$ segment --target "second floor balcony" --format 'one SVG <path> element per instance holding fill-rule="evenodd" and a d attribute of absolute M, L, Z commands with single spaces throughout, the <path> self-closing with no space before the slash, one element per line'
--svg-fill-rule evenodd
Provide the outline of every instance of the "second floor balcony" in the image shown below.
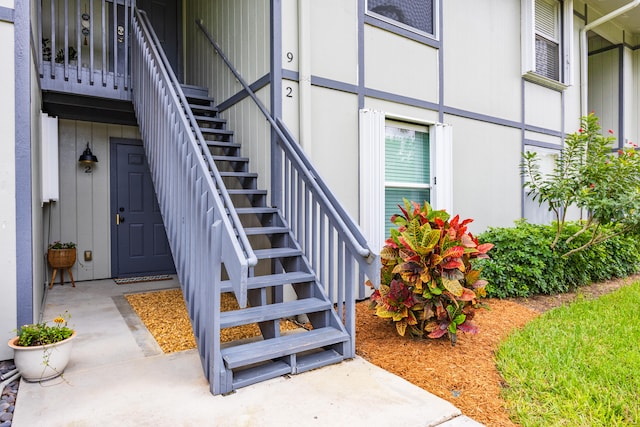
<path fill-rule="evenodd" d="M 37 21 L 38 41 L 37 56 L 44 108 L 51 114 L 64 118 L 91 120 L 125 124 L 136 124 L 131 102 L 130 23 L 135 0 L 39 0 L 37 4 Z"/>

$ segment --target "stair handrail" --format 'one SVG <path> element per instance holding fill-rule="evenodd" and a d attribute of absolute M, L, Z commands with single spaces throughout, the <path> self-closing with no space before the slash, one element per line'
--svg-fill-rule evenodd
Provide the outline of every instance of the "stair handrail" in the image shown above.
<path fill-rule="evenodd" d="M 313 166 L 304 151 L 298 148 L 292 135 L 283 127 L 288 135 L 286 134 L 254 92 L 230 61 L 204 25 L 202 19 L 197 19 L 196 24 L 205 35 L 217 53 L 224 62 L 247 93 L 258 107 L 282 143 L 282 147 L 296 164 L 316 191 L 317 195 L 325 204 L 332 220 L 339 225 L 341 232 L 347 237 L 347 241 L 355 252 L 365 259 L 371 265 L 375 259 L 376 255 L 368 246 L 364 237 L 349 214 L 344 210 L 342 206 L 335 198 Z M 349 226 L 343 219 L 349 218 Z"/>
<path fill-rule="evenodd" d="M 145 12 L 135 8 L 134 17 L 138 22 L 141 30 L 147 40 L 154 41 L 148 45 L 155 57 L 162 76 L 167 82 L 167 88 L 175 104 L 181 106 L 180 110 L 182 118 L 190 127 L 196 136 L 194 142 L 199 146 L 207 167 L 211 174 L 207 176 L 207 182 L 211 187 L 214 200 L 221 215 L 221 219 L 225 229 L 230 230 L 229 234 L 231 243 L 236 249 L 236 253 L 244 255 L 245 260 L 237 260 L 246 266 L 238 277 L 230 277 L 234 283 L 234 291 L 238 302 L 241 307 L 246 307 L 246 286 L 248 275 L 248 269 L 257 265 L 258 260 L 253 250 L 219 172 L 197 123 L 192 113 L 179 81 L 175 75 Z M 228 271 L 229 275 L 232 276 L 234 272 Z M 189 135 L 193 138 L 193 134 Z"/>

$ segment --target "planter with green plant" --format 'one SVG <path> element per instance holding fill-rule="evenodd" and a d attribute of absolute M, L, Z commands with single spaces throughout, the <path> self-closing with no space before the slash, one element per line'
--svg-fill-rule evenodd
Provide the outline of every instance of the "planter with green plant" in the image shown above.
<path fill-rule="evenodd" d="M 64 371 L 69 362 L 73 339 L 76 335 L 75 331 L 68 326 L 69 313 L 64 314 L 53 319 L 53 325 L 49 325 L 45 322 L 21 326 L 18 331 L 18 336 L 11 339 L 8 344 L 14 351 L 14 362 L 22 377 L 25 381 L 34 382 L 52 379 L 61 375 Z"/>
<path fill-rule="evenodd" d="M 413 336 L 435 338 L 448 335 L 452 345 L 456 343 L 458 331 L 477 333 L 477 327 L 471 322 L 476 308 L 480 306 L 478 298 L 484 296 L 487 282 L 480 278 L 480 269 L 473 266 L 473 259 L 488 258 L 487 252 L 494 246 L 490 243 L 479 244 L 477 239 L 466 229 L 472 219 L 460 220 L 458 215 L 452 218 L 445 210 L 433 210 L 426 201 L 423 206 L 405 199 L 401 215 L 394 215 L 390 220 L 399 227 L 392 230 L 381 252 L 381 283 L 369 299 L 378 317 L 391 319 L 400 335 L 404 336 L 407 331 Z M 368 285 L 374 287 L 369 280 Z"/>
<path fill-rule="evenodd" d="M 49 245 L 47 255 L 48 261 L 53 270 L 52 277 L 50 284 L 50 288 L 51 288 L 58 270 L 60 269 L 61 277 L 61 284 L 64 284 L 64 269 L 68 270 L 73 286 L 75 287 L 73 276 L 71 270 L 76 261 L 77 256 L 76 249 L 76 244 L 72 242 L 63 243 L 59 241 L 56 241 Z"/>

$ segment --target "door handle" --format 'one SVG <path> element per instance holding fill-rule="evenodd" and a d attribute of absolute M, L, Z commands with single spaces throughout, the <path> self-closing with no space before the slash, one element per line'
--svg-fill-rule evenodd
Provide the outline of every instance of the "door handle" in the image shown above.
<path fill-rule="evenodd" d="M 125 218 L 120 215 L 121 214 L 116 214 L 116 225 L 121 225 L 119 224 L 125 222 Z"/>

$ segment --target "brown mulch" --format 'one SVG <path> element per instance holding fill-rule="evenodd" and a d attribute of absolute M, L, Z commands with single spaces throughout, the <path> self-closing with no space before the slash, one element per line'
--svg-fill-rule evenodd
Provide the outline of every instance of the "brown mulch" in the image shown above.
<path fill-rule="evenodd" d="M 192 349 L 197 347 L 181 289 L 171 289 L 162 291 L 126 295 L 124 296 L 154 337 L 164 353 L 170 353 Z M 258 324 L 250 324 L 220 330 L 222 343 L 236 340 L 262 336 Z M 221 311 L 236 310 L 239 306 L 233 295 L 224 293 L 221 300 Z M 281 332 L 296 329 L 300 327 L 289 320 L 281 320 L 280 325 Z"/>
<path fill-rule="evenodd" d="M 560 295 L 503 300 L 493 299 L 483 300 L 490 308 L 477 310 L 474 320 L 480 330 L 477 335 L 460 333 L 455 348 L 446 340 L 414 339 L 397 335 L 395 328 L 388 320 L 378 318 L 368 307 L 368 300 L 356 304 L 356 353 L 365 359 L 452 403 L 466 415 L 488 426 L 516 426 L 509 418 L 501 395 L 502 379 L 495 366 L 494 354 L 499 344 L 516 328 L 520 328 L 544 311 L 572 302 L 579 296 L 595 298 L 639 279 L 640 274 L 628 278 L 613 280 L 582 287 L 576 291 Z M 193 336 L 180 289 L 142 294 L 126 295 L 129 301 L 165 352 L 186 350 L 195 347 L 195 340 L 189 345 L 185 335 Z M 222 331 L 223 340 L 261 335 L 256 325 L 248 325 L 230 332 Z M 234 307 L 236 303 L 232 296 L 223 297 L 223 307 Z M 292 329 L 300 326 L 290 322 L 286 324 L 281 323 L 281 328 Z"/>
<path fill-rule="evenodd" d="M 587 298 L 594 298 L 613 291 L 640 278 L 640 274 L 628 278 L 612 280 L 583 287 L 574 292 L 558 295 L 504 300 L 490 299 L 482 301 L 490 306 L 488 310 L 477 310 L 473 321 L 479 326 L 479 333 L 475 335 L 459 333 L 456 346 L 452 348 L 448 340 L 413 339 L 397 335 L 395 328 L 388 320 L 377 318 L 368 307 L 368 301 L 357 303 L 357 323 L 356 352 L 365 359 L 452 403 L 466 415 L 488 426 L 515 426 L 507 414 L 501 392 L 503 381 L 494 363 L 494 354 L 498 346 L 514 329 L 523 327 L 526 323 L 545 311 L 571 302 L 581 295 Z"/>

